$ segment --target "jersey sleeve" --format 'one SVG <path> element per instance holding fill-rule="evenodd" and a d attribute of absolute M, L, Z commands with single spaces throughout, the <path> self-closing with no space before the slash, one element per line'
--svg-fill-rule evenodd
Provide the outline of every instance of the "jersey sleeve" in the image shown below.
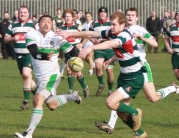
<path fill-rule="evenodd" d="M 66 53 L 70 52 L 73 48 L 74 46 L 70 44 L 67 40 L 60 40 L 59 43 L 60 49 L 59 50 L 63 52 L 61 53 Z"/>
<path fill-rule="evenodd" d="M 171 37 L 170 32 L 170 27 L 168 27 L 166 32 L 166 36 L 169 37 Z"/>
<path fill-rule="evenodd" d="M 109 33 L 110 29 L 108 29 L 106 30 L 98 31 L 100 37 L 105 39 L 108 38 Z"/>
<path fill-rule="evenodd" d="M 27 48 L 29 45 L 36 44 L 34 37 L 33 33 L 34 34 L 33 32 L 35 31 L 29 31 L 31 32 L 27 32 L 25 36 L 26 38 L 26 44 Z"/>
<path fill-rule="evenodd" d="M 118 40 L 120 45 L 122 45 L 126 43 L 127 41 L 131 40 L 132 35 L 131 37 L 130 34 L 126 32 L 122 32 L 119 34 L 118 35 L 115 39 Z"/>
<path fill-rule="evenodd" d="M 12 36 L 12 25 L 11 23 L 8 27 L 6 34 L 6 35 L 11 36 Z"/>

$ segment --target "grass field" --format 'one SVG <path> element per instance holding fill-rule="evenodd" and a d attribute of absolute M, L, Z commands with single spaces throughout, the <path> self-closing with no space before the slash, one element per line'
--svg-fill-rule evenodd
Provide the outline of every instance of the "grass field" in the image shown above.
<path fill-rule="evenodd" d="M 84 73 L 86 81 L 90 88 L 90 96 L 87 100 L 83 98 L 83 102 L 80 106 L 74 103 L 68 103 L 55 111 L 51 111 L 44 105 L 44 115 L 33 136 L 33 138 L 132 138 L 134 132 L 119 120 L 116 125 L 115 130 L 113 134 L 109 135 L 95 127 L 94 122 L 97 121 L 101 121 L 105 120 L 108 121 L 110 112 L 107 108 L 105 104 L 105 100 L 107 96 L 107 86 L 100 97 L 96 97 L 95 93 L 97 89 L 98 83 L 95 75 L 91 76 L 88 75 L 88 66 L 89 65 L 85 64 Z M 17 68 L 16 62 L 12 60 L 4 61 L 0 59 L 0 129 L 0 138 L 12 138 L 15 131 L 16 132 L 23 132 L 27 127 L 29 123 L 31 115 L 32 105 L 32 95 L 30 102 L 30 109 L 25 111 L 20 110 L 20 106 L 23 99 L 22 86 L 22 80 Z M 173 94 L 169 95 L 168 97 L 157 103 L 150 103 L 147 99 L 142 90 L 134 101 L 132 99 L 131 105 L 134 107 L 140 107 L 143 111 L 143 120 L 142 127 L 148 134 L 149 138 L 178 138 L 179 136 L 179 95 Z M 171 65 L 170 58 L 169 54 L 160 52 L 161 46 L 158 54 L 147 54 L 147 59 L 151 66 L 153 73 L 154 82 L 157 89 L 167 86 L 173 81 L 177 81 L 174 76 Z M 58 88 L 58 94 L 67 93 L 68 90 L 67 79 L 62 80 Z M 116 76 L 115 81 L 114 90 L 116 87 L 116 79 L 119 73 L 118 65 L 114 67 L 114 72 Z M 76 80 L 75 83 L 75 89 L 81 91 L 81 88 Z"/>

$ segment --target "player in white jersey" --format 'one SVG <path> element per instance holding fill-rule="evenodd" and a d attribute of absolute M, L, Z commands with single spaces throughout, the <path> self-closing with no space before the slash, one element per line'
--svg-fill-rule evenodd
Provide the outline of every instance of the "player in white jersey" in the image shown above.
<path fill-rule="evenodd" d="M 146 67 L 147 68 L 147 72 L 143 73 L 144 74 L 145 82 L 143 88 L 143 90 L 145 94 L 149 101 L 154 102 L 156 102 L 164 98 L 169 94 L 175 92 L 176 92 L 176 85 L 174 86 L 170 86 L 166 88 L 161 89 L 157 91 L 156 92 L 155 87 L 153 81 L 152 73 L 150 67 L 151 66 L 147 63 L 146 56 L 145 47 L 145 43 L 148 43 L 150 46 L 155 47 L 158 45 L 153 36 L 145 29 L 137 24 L 138 18 L 138 12 L 136 8 L 128 8 L 126 11 L 127 22 L 128 28 L 130 32 L 135 38 L 137 45 L 138 48 L 140 52 L 140 58 L 143 63 Z M 97 122 L 96 123 L 97 127 L 105 131 L 109 134 L 111 134 L 112 133 L 118 117 L 116 113 L 116 111 L 111 111 L 111 114 L 109 122 L 103 122 L 105 123 Z M 127 116 L 126 117 L 127 119 Z"/>
<path fill-rule="evenodd" d="M 74 47 L 65 40 L 61 40 L 59 36 L 55 36 L 53 31 L 51 31 L 52 27 L 52 24 L 53 20 L 51 16 L 47 15 L 43 15 L 39 20 L 39 30 L 35 30 L 27 33 L 26 36 L 26 44 L 29 51 L 30 51 L 32 62 L 34 69 L 35 76 L 37 80 L 38 88 L 37 92 L 34 98 L 34 107 L 32 113 L 31 120 L 29 126 L 26 131 L 22 134 L 16 132 L 14 136 L 17 138 L 32 138 L 33 133 L 37 125 L 40 121 L 43 115 L 43 105 L 44 101 L 45 103 L 50 110 L 54 110 L 61 106 L 69 101 L 74 101 L 80 105 L 81 99 L 77 91 L 73 92 L 72 94 L 56 95 L 56 89 L 60 81 L 60 75 L 58 61 L 58 53 L 61 48 L 64 53 L 74 53 Z"/>

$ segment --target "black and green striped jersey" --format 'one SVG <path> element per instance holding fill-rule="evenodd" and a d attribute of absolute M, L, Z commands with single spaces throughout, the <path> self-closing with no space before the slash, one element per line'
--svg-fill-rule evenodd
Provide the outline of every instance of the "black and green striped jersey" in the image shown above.
<path fill-rule="evenodd" d="M 13 37 L 17 35 L 19 36 L 19 40 L 18 41 L 14 43 L 14 49 L 16 53 L 19 53 L 24 54 L 29 53 L 28 49 L 26 48 L 25 35 L 28 32 L 32 30 L 35 30 L 35 26 L 32 20 L 31 19 L 27 19 L 29 20 L 24 24 L 22 24 L 18 21 L 15 21 L 15 22 L 9 25 L 6 35 L 8 36 L 12 36 Z"/>

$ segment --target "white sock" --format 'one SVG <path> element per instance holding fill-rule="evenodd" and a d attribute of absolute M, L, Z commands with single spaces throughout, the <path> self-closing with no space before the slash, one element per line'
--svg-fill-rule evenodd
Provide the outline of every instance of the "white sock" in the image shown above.
<path fill-rule="evenodd" d="M 174 86 L 169 86 L 165 88 L 163 88 L 161 89 L 157 91 L 157 92 L 161 93 L 162 97 L 162 99 L 166 97 L 171 93 L 176 92 L 176 87 Z"/>
<path fill-rule="evenodd" d="M 63 74 L 64 74 L 65 66 L 66 68 L 66 63 L 63 61 L 60 68 L 60 73 Z"/>
<path fill-rule="evenodd" d="M 94 61 L 93 64 L 93 68 L 96 68 L 95 65 Z"/>
<path fill-rule="evenodd" d="M 93 70 L 90 69 L 89 71 L 89 75 L 93 75 Z"/>
<path fill-rule="evenodd" d="M 59 106 L 61 106 L 65 104 L 70 101 L 76 101 L 77 99 L 77 92 L 73 92 L 73 94 L 69 94 L 59 95 L 57 97 L 58 103 L 59 101 Z"/>
<path fill-rule="evenodd" d="M 108 123 L 112 128 L 114 128 L 118 118 L 118 116 L 116 112 L 117 111 L 111 110 L 110 119 Z"/>
<path fill-rule="evenodd" d="M 33 133 L 40 121 L 43 115 L 43 109 L 34 108 L 32 112 L 32 114 L 30 124 L 27 130 L 25 131 L 29 134 L 28 135 L 32 136 Z"/>

